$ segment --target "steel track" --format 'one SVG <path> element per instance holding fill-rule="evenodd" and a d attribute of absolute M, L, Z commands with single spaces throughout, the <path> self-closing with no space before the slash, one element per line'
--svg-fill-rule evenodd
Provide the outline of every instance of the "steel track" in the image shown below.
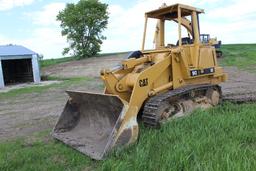
<path fill-rule="evenodd" d="M 184 87 L 169 91 L 165 93 L 159 94 L 155 96 L 150 98 L 145 102 L 143 111 L 142 116 L 142 120 L 145 126 L 156 128 L 160 127 L 160 120 L 156 119 L 158 118 L 158 116 L 157 112 L 161 105 L 162 104 L 167 101 L 172 101 L 172 99 L 179 99 L 187 95 L 192 91 L 206 91 L 211 88 L 219 89 L 221 95 L 221 90 L 220 86 L 216 85 L 206 84 L 202 84 L 200 85 L 192 85 Z"/>

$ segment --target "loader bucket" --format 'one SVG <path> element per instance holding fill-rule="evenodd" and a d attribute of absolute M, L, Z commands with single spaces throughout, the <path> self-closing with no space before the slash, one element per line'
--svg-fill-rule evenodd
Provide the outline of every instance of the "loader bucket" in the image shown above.
<path fill-rule="evenodd" d="M 123 104 L 121 100 L 116 96 L 111 95 L 93 94 L 82 92 L 67 91 L 70 97 L 52 133 L 55 138 L 59 140 L 94 159 L 101 160 L 104 156 L 110 149 L 112 146 L 113 140 L 114 138 L 115 126 L 121 113 L 123 108 Z"/>

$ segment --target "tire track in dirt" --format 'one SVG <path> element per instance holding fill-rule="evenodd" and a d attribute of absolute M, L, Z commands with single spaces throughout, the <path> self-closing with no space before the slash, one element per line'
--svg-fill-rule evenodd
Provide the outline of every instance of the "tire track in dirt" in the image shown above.
<path fill-rule="evenodd" d="M 228 80 L 224 83 L 221 84 L 223 93 L 223 99 L 228 101 L 237 102 L 245 102 L 256 101 L 256 74 L 250 73 L 249 72 L 240 70 L 235 67 L 225 67 L 225 72 L 229 73 L 228 74 Z"/>

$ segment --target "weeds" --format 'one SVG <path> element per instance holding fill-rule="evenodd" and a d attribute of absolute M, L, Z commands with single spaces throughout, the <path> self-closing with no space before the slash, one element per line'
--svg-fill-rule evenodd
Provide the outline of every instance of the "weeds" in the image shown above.
<path fill-rule="evenodd" d="M 254 170 L 256 166 L 256 116 L 255 112 L 256 108 L 256 104 L 236 104 L 226 103 L 215 108 L 204 111 L 195 111 L 192 115 L 182 118 L 173 120 L 165 125 L 160 129 L 149 129 L 140 124 L 140 137 L 138 143 L 122 149 L 117 149 L 109 155 L 107 160 L 103 161 L 94 161 L 67 146 L 60 142 L 56 141 L 49 136 L 49 130 L 43 133 L 38 134 L 32 141 L 28 139 L 13 141 L 2 142 L 0 145 L 0 170 L 108 170 L 122 170 L 126 171 L 133 170 L 211 170 Z"/>

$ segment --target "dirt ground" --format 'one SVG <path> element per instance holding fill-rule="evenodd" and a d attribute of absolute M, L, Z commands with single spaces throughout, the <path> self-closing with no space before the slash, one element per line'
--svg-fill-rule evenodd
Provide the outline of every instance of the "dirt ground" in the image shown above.
<path fill-rule="evenodd" d="M 29 83 L 15 84 L 6 86 L 4 89 L 0 89 L 0 93 L 5 93 L 13 90 L 22 88 L 26 88 L 34 86 L 45 86 L 57 83 L 59 83 L 61 82 L 56 80 L 49 81 L 49 80 L 47 81 L 41 81 L 39 84 L 35 83 Z"/>
<path fill-rule="evenodd" d="M 77 90 L 93 92 L 101 92 L 100 85 L 101 83 L 99 79 L 95 79 L 83 85 L 76 85 L 70 86 L 66 88 L 60 87 L 55 88 L 55 87 L 41 93 L 22 94 L 15 97 L 11 97 L 0 101 L 0 140 L 3 139 L 22 136 L 31 135 L 35 132 L 41 131 L 46 129 L 53 128 L 59 114 L 61 113 L 68 98 L 67 94 L 65 92 L 66 89 L 71 90 Z"/>
<path fill-rule="evenodd" d="M 100 74 L 101 69 L 105 69 L 114 67 L 114 66 L 118 65 L 121 61 L 127 54 L 120 54 L 116 56 L 98 57 L 89 58 L 85 60 L 76 61 L 72 61 L 67 63 L 63 63 L 45 68 L 43 68 L 42 73 L 44 75 L 48 75 L 60 77 L 81 77 L 85 76 L 90 77 L 99 77 L 99 72 Z"/>
<path fill-rule="evenodd" d="M 27 136 L 31 135 L 35 132 L 53 128 L 54 125 L 66 102 L 68 97 L 65 92 L 65 88 L 51 88 L 43 93 L 33 93 L 20 95 L 14 98 L 7 98 L 0 101 L 0 140 L 22 136 Z M 100 92 L 102 91 L 100 78 L 98 78 L 101 68 L 109 68 L 114 66 L 121 61 L 124 55 L 117 55 L 119 56 L 92 58 L 79 61 L 74 61 L 53 66 L 47 68 L 43 68 L 42 73 L 45 75 L 64 77 L 81 77 L 85 76 L 90 77 L 94 77 L 94 80 L 89 82 L 84 85 L 76 85 L 68 87 L 68 89 L 95 92 Z M 238 99 L 248 98 L 246 99 L 256 100 L 256 74 L 252 74 L 245 71 L 241 71 L 234 67 L 225 67 L 225 71 L 229 74 L 229 79 L 226 83 L 222 84 L 224 99 L 230 100 L 231 99 Z"/>
<path fill-rule="evenodd" d="M 242 71 L 238 69 L 235 67 L 224 67 L 225 70 L 228 74 L 228 79 L 225 83 L 221 84 L 222 89 L 223 93 L 223 99 L 225 100 L 237 102 L 245 102 L 256 101 L 256 74 L 245 72 L 247 71 Z"/>

